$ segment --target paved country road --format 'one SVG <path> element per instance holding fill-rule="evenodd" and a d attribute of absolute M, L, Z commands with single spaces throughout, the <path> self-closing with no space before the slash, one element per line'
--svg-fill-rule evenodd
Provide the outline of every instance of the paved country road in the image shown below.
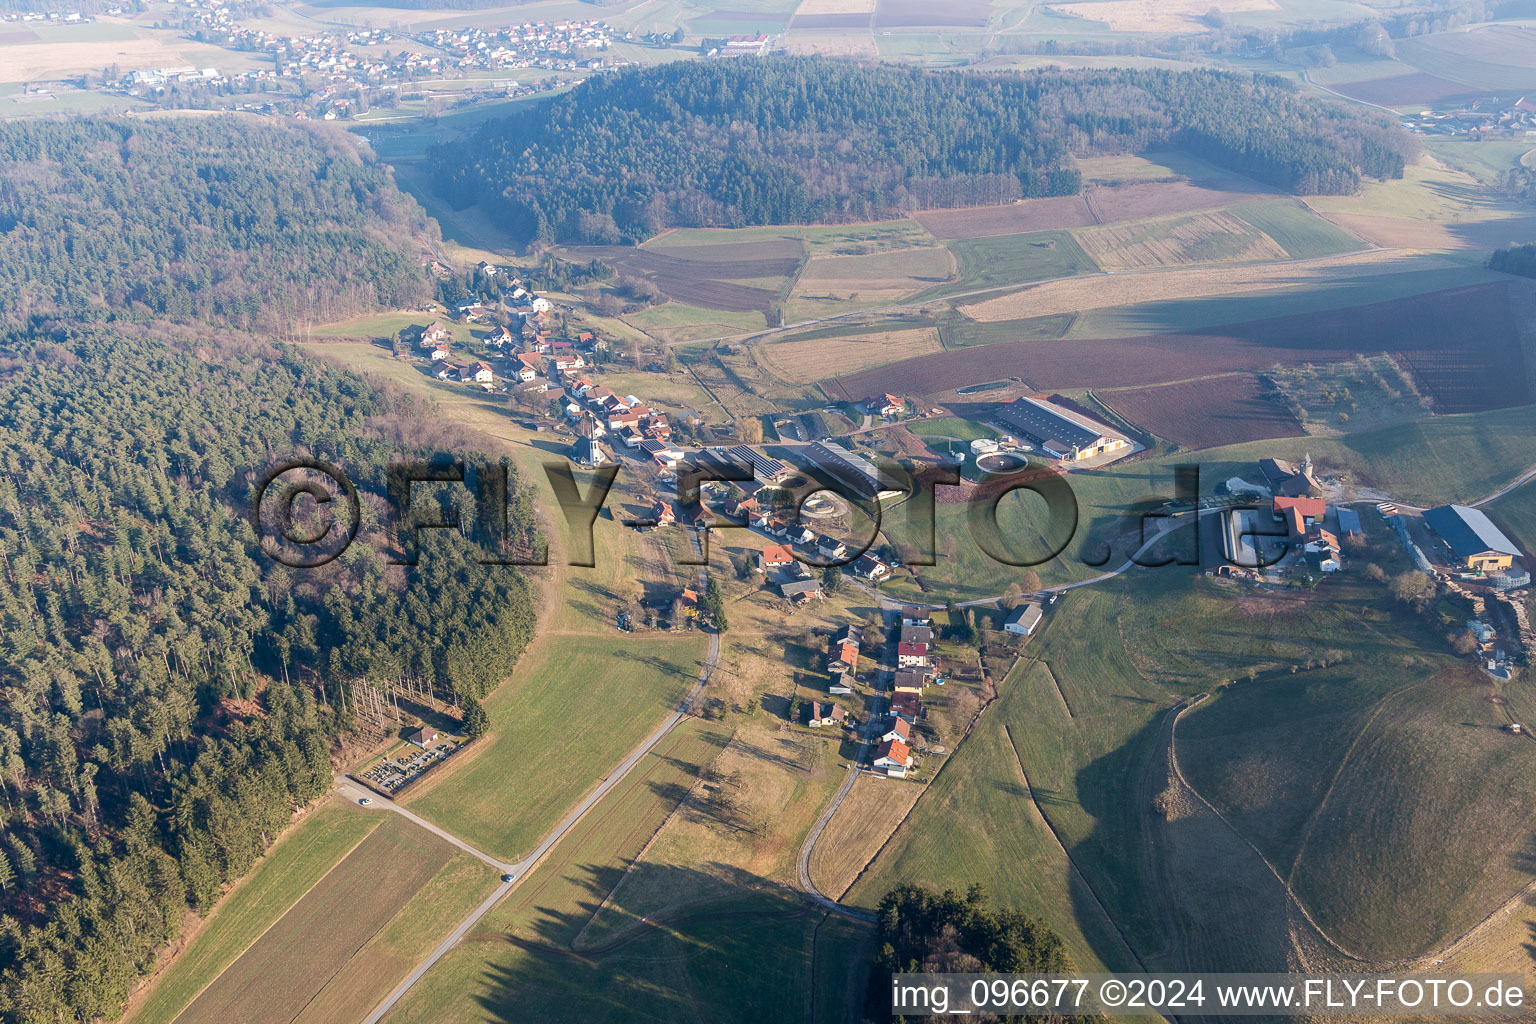
<path fill-rule="evenodd" d="M 509 876 L 464 920 L 451 932 L 426 960 L 417 966 L 365 1019 L 364 1024 L 375 1024 L 384 1018 L 415 984 L 542 860 L 545 854 L 563 838 L 593 806 L 617 785 L 686 715 L 716 666 L 720 651 L 719 633 L 710 633 L 708 652 L 694 684 L 677 709 L 637 747 L 593 790 L 576 805 L 550 834 L 526 857 L 514 863 L 502 862 L 480 851 L 390 800 L 364 789 L 350 779 L 338 784 L 337 791 L 352 799 L 360 799 L 365 795 L 373 799 L 372 807 L 395 811 Z"/>

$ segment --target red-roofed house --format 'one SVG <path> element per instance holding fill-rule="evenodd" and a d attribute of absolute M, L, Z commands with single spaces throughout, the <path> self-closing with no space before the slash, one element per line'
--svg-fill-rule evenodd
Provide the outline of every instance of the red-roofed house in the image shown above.
<path fill-rule="evenodd" d="M 897 777 L 904 777 L 912 762 L 912 758 L 907 744 L 898 739 L 891 739 L 881 743 L 873 763 L 874 767 L 883 769 L 888 776 Z"/>
<path fill-rule="evenodd" d="M 898 643 L 898 666 L 903 668 L 920 666 L 925 667 L 929 665 L 929 645 L 925 643 Z"/>
<path fill-rule="evenodd" d="M 786 545 L 769 545 L 762 548 L 759 564 L 760 570 L 765 571 L 769 569 L 778 568 L 794 563 L 795 559 L 791 549 Z"/>
<path fill-rule="evenodd" d="M 880 741 L 884 742 L 896 740 L 906 744 L 910 744 L 912 726 L 908 720 L 898 716 L 893 721 L 891 725 L 884 734 L 879 737 Z"/>
<path fill-rule="evenodd" d="M 859 651 L 858 644 L 847 639 L 835 641 L 830 646 L 826 668 L 829 673 L 842 671 L 853 672 L 857 670 Z"/>
<path fill-rule="evenodd" d="M 1295 538 L 1305 536 L 1308 526 L 1320 524 L 1326 512 L 1326 502 L 1321 498 L 1280 496 L 1273 499 L 1273 510 L 1275 518 L 1286 522 L 1291 537 Z"/>

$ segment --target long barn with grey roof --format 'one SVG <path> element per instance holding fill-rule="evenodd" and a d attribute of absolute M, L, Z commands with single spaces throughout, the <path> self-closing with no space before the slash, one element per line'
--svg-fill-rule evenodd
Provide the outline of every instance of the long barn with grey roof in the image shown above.
<path fill-rule="evenodd" d="M 1022 397 L 998 409 L 995 418 L 1000 425 L 1034 442 L 1049 456 L 1064 461 L 1080 461 L 1129 448 L 1128 439 L 1104 426 L 1044 399 Z"/>
<path fill-rule="evenodd" d="M 1520 551 L 1508 537 L 1480 510 L 1460 505 L 1448 505 L 1428 510 L 1423 515 L 1424 522 L 1444 541 L 1458 561 L 1474 571 L 1500 571 L 1510 567 Z"/>

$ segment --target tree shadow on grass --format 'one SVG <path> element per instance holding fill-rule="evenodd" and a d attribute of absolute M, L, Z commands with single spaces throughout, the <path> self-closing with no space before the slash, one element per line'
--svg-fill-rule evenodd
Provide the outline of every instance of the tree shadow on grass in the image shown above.
<path fill-rule="evenodd" d="M 513 1024 L 540 1021 L 584 1022 L 793 1021 L 813 1019 L 816 977 L 827 971 L 837 950 L 822 951 L 819 972 L 816 928 L 825 914 L 793 889 L 730 865 L 708 861 L 696 867 L 643 863 L 624 868 L 590 864 L 573 867 L 571 877 L 586 895 L 573 910 L 539 906 L 535 920 L 504 940 L 512 949 L 492 957 L 473 998 L 491 1020 Z"/>

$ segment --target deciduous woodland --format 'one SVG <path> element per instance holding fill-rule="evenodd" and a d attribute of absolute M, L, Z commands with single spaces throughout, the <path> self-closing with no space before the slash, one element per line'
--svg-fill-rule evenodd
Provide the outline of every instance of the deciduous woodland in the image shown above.
<path fill-rule="evenodd" d="M 431 295 L 422 268 L 399 243 L 428 230 L 421 208 L 397 190 L 387 171 L 360 152 L 354 138 L 327 128 L 227 117 L 173 121 L 93 119 L 0 122 L 0 316 L 14 318 L 57 313 L 93 317 L 193 317 L 243 326 L 279 327 L 305 320 L 323 322 L 386 306 L 396 308 Z"/>
<path fill-rule="evenodd" d="M 597 243 L 639 242 L 668 227 L 837 222 L 897 216 L 919 208 L 975 206 L 1078 192 L 1082 182 L 1072 157 L 1129 152 L 1173 144 L 1275 187 L 1303 194 L 1353 194 L 1364 177 L 1400 177 L 1414 142 L 1387 120 L 1304 97 L 1286 80 L 1212 71 L 1114 71 L 986 74 L 940 72 L 818 59 L 773 58 L 710 62 L 678 62 L 593 78 L 555 100 L 488 124 L 467 139 L 437 147 L 430 157 L 438 191 L 460 207 L 477 203 L 518 239 Z"/>

